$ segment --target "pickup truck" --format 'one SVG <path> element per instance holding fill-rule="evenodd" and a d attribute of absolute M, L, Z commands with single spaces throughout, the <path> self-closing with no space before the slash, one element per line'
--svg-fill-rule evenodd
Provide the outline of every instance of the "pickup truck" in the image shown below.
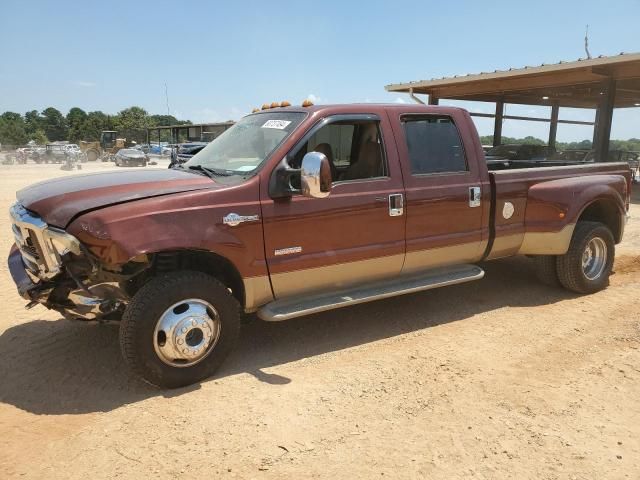
<path fill-rule="evenodd" d="M 264 321 L 278 321 L 383 298 L 481 279 L 485 273 L 477 263 L 514 255 L 530 255 L 541 280 L 584 295 L 607 287 L 617 243 L 622 240 L 630 199 L 630 172 L 628 164 L 610 163 L 489 171 L 472 118 L 462 109 L 436 106 L 356 104 L 270 108 L 248 115 L 178 168 L 76 175 L 36 184 L 18 192 L 11 213 L 15 243 L 9 254 L 9 267 L 19 292 L 31 305 L 41 304 L 73 319 L 120 321 L 120 345 L 127 365 L 148 382 L 163 387 L 179 387 L 213 375 L 236 342 L 243 315 L 254 312 Z"/>

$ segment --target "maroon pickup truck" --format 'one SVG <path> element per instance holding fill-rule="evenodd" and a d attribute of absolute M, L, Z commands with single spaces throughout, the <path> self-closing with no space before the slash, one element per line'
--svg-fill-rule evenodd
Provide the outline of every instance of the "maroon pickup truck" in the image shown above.
<path fill-rule="evenodd" d="M 272 108 L 248 115 L 183 165 L 173 169 L 75 175 L 37 184 L 19 191 L 11 213 L 16 243 L 9 255 L 10 270 L 20 294 L 32 305 L 39 303 L 69 318 L 120 320 L 120 342 L 125 361 L 149 383 L 174 388 L 206 378 L 218 368 L 237 340 L 243 313 L 255 312 L 262 320 L 277 321 L 364 302 L 479 279 L 485 274 L 476 263 L 513 255 L 531 255 L 541 280 L 583 294 L 606 288 L 613 264 L 615 247 L 622 239 L 629 204 L 631 175 L 628 164 L 610 163 L 489 171 L 474 124 L 466 110 L 444 107 L 367 104 Z"/>

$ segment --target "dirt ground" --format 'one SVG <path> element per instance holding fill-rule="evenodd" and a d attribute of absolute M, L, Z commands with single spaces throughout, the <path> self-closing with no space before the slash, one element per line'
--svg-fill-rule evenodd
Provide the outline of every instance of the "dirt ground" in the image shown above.
<path fill-rule="evenodd" d="M 116 326 L 67 321 L 39 306 L 27 311 L 15 290 L 4 262 L 0 269 L 0 478 L 94 479 L 101 478 L 321 478 L 640 479 L 640 192 L 636 192 L 625 240 L 619 247 L 610 288 L 592 296 L 578 296 L 536 283 L 526 257 L 487 263 L 485 280 L 373 303 L 276 324 L 254 322 L 243 329 L 240 344 L 216 377 L 192 387 L 173 391 L 159 391 L 130 376 L 121 361 Z M 18 189 L 39 180 L 72 173 L 61 171 L 57 165 L 0 166 L 0 252 L 7 252 L 12 241 L 6 212 Z M 83 171 L 114 169 L 111 164 L 90 164 Z"/>

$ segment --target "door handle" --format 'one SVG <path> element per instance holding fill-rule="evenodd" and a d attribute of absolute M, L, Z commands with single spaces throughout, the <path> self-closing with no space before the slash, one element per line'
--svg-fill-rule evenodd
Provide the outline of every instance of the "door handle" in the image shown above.
<path fill-rule="evenodd" d="M 389 197 L 389 216 L 399 216 L 403 215 L 403 194 L 390 194 Z"/>
<path fill-rule="evenodd" d="M 469 207 L 479 207 L 481 204 L 481 188 L 477 186 L 473 186 L 475 187 L 469 187 Z"/>

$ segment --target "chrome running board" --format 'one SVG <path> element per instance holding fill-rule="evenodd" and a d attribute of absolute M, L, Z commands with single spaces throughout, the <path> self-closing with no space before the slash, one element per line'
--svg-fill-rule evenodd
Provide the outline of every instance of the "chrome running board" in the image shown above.
<path fill-rule="evenodd" d="M 418 292 L 435 288 L 467 282 L 483 278 L 485 272 L 476 265 L 458 265 L 456 266 L 437 269 L 418 275 L 402 276 L 392 279 L 333 292 L 288 298 L 274 301 L 260 308 L 256 314 L 263 320 L 268 321 L 281 321 L 343 307 L 396 296 Z"/>

